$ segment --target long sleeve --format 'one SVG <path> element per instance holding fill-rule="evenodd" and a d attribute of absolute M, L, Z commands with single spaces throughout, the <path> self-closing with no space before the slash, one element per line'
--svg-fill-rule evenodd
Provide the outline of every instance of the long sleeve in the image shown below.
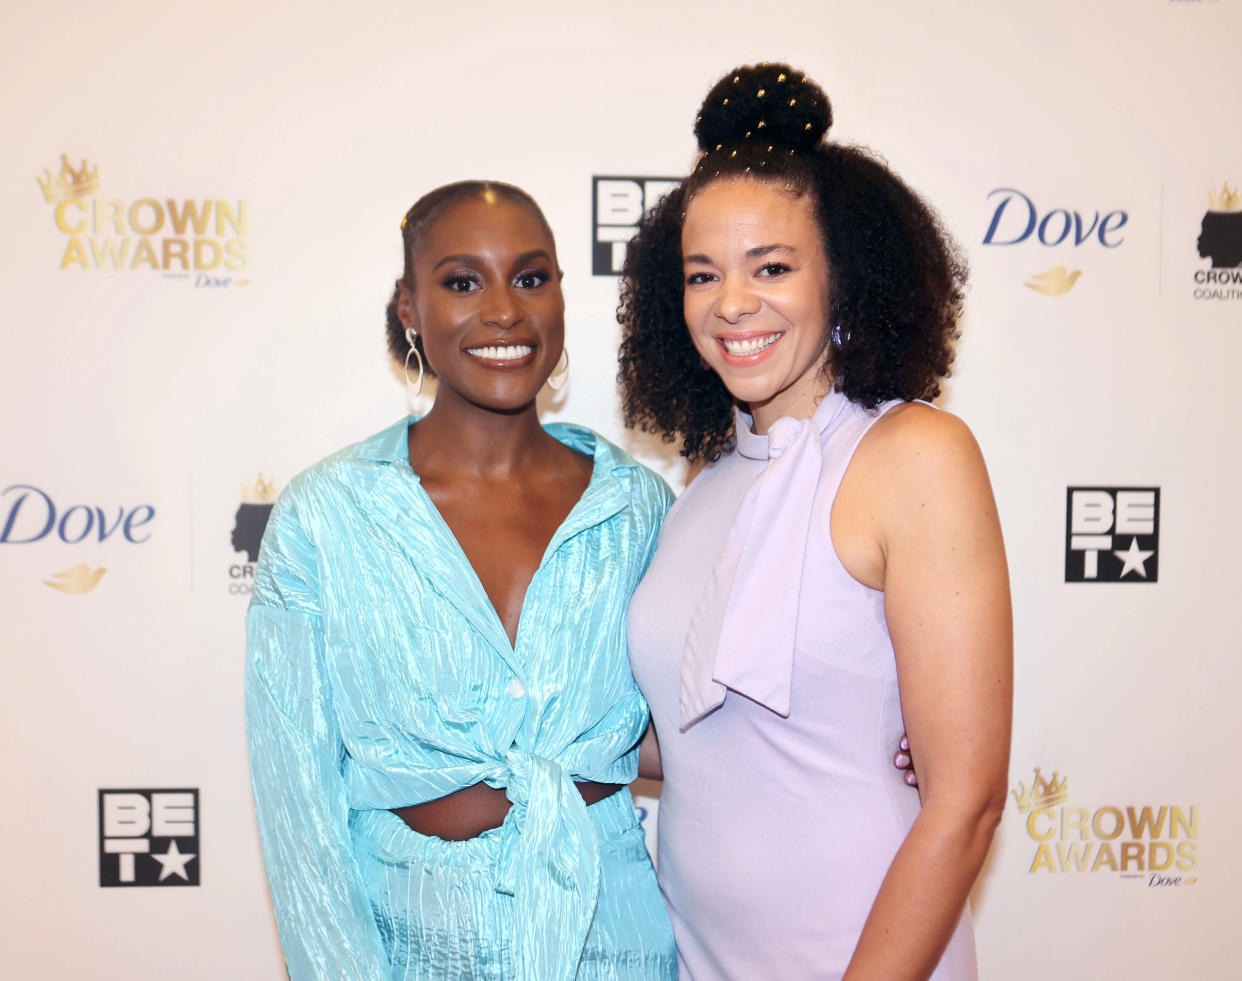
<path fill-rule="evenodd" d="M 351 845 L 347 824 L 349 810 L 341 769 L 345 754 L 332 707 L 332 690 L 327 674 L 314 547 L 302 530 L 292 509 L 282 500 L 274 510 L 263 543 L 252 602 L 247 615 L 246 712 L 252 782 L 264 858 L 285 959 L 291 980 L 382 981 L 392 974 Z"/>

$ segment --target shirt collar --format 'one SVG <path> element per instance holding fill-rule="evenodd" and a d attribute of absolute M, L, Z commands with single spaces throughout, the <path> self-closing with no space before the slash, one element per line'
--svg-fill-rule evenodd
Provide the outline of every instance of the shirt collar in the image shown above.
<path fill-rule="evenodd" d="M 409 463 L 407 432 L 410 425 L 418 419 L 418 415 L 410 415 L 396 422 L 358 444 L 356 455 L 359 459 L 384 463 Z"/>
<path fill-rule="evenodd" d="M 544 426 L 545 431 L 572 450 L 594 457 L 593 479 L 599 476 L 616 476 L 636 468 L 637 464 L 629 455 L 591 430 L 574 424 L 555 422 Z M 408 428 L 422 417 L 412 413 L 361 442 L 358 446 L 357 455 L 359 459 L 389 464 L 398 463 L 409 465 Z M 766 441 L 766 437 L 755 437 Z"/>
<path fill-rule="evenodd" d="M 743 410 L 735 407 L 735 434 L 737 450 L 740 455 L 748 459 L 766 461 L 784 450 L 784 443 L 795 436 L 799 427 L 799 421 L 787 416 L 775 421 L 767 434 L 761 435 L 754 432 L 752 416 Z M 833 389 L 824 396 L 811 417 L 812 425 L 822 436 L 849 401 L 843 392 Z"/>

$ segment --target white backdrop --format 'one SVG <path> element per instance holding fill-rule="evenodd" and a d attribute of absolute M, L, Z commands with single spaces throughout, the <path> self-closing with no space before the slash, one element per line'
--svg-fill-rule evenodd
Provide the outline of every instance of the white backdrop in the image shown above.
<path fill-rule="evenodd" d="M 1056 773 L 1066 795 L 1023 814 L 1013 797 L 974 902 L 983 977 L 1233 978 L 1241 974 L 1232 888 L 1242 873 L 1233 702 L 1239 692 L 1238 493 L 1242 283 L 1212 283 L 1195 243 L 1206 211 L 1238 208 L 1220 189 L 1242 184 L 1242 135 L 1237 124 L 1242 0 L 1117 0 L 1004 3 L 791 0 L 785 4 L 424 4 L 405 2 L 160 4 L 131 0 L 93 6 L 50 0 L 0 13 L 0 186 L 5 324 L 0 373 L 0 590 L 5 607 L 0 726 L 13 768 L 0 817 L 0 975 L 15 978 L 280 978 L 283 972 L 257 846 L 245 759 L 240 678 L 247 556 L 231 540 L 244 482 L 286 480 L 316 458 L 379 429 L 405 411 L 405 394 L 383 351 L 383 306 L 400 267 L 399 218 L 416 196 L 447 180 L 489 176 L 523 185 L 542 203 L 558 236 L 569 314 L 570 386 L 545 415 L 590 424 L 681 485 L 685 471 L 661 446 L 623 431 L 615 393 L 616 279 L 591 274 L 592 176 L 678 176 L 691 166 L 693 111 L 711 83 L 737 62 L 787 60 L 822 82 L 836 106 L 835 138 L 872 145 L 936 205 L 969 254 L 974 274 L 957 371 L 941 403 L 970 422 L 989 460 L 1010 552 L 1017 631 L 1017 699 L 1011 785 Z M 179 865 L 157 833 L 135 867 L 191 888 L 101 887 L 119 858 L 100 854 L 99 791 L 197 790 Z M 1099 558 L 1101 578 L 1116 574 L 1132 528 L 1143 560 L 1119 582 L 1066 582 L 1068 488 L 1160 488 L 1158 537 L 1124 522 Z M 60 174 L 61 154 L 99 180 L 57 211 L 35 178 Z M 208 216 L 196 232 L 185 202 Z M 1073 283 L 1058 296 L 1033 286 Z"/>

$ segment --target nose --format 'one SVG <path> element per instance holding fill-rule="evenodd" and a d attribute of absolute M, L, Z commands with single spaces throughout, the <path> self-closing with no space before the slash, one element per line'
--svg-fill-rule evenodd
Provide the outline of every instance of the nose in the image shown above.
<path fill-rule="evenodd" d="M 487 304 L 482 311 L 483 320 L 485 324 L 501 329 L 510 329 L 523 319 L 522 305 L 512 289 L 503 288 L 490 291 Z"/>
<path fill-rule="evenodd" d="M 722 281 L 715 308 L 716 315 L 730 324 L 736 324 L 744 317 L 759 311 L 759 300 L 740 277 L 727 277 Z"/>

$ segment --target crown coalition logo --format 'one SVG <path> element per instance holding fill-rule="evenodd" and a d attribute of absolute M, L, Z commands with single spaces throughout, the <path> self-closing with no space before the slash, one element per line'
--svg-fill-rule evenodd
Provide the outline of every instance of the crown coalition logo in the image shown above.
<path fill-rule="evenodd" d="M 1016 188 L 1002 187 L 990 191 L 987 198 L 996 202 L 981 244 L 996 246 L 1017 246 L 1026 244 L 1048 247 L 1079 247 L 1097 244 L 1106 249 L 1115 249 L 1125 242 L 1120 231 L 1130 219 L 1124 210 L 1114 210 L 1103 213 L 1094 209 L 1088 218 L 1085 212 L 1059 206 L 1043 213 L 1031 197 Z M 1040 272 L 1031 274 L 1024 285 L 1038 293 L 1051 297 L 1062 296 L 1072 290 L 1082 274 L 1082 269 L 1070 270 L 1062 263 Z"/>
<path fill-rule="evenodd" d="M 266 480 L 261 472 L 254 482 L 242 482 L 241 487 L 242 500 L 235 514 L 231 543 L 235 552 L 245 552 L 247 562 L 232 564 L 229 569 L 229 593 L 236 595 L 248 595 L 251 591 L 251 585 L 263 535 L 280 488 L 274 480 Z"/>
<path fill-rule="evenodd" d="M 1069 487 L 1067 491 L 1065 582 L 1157 582 L 1159 534 L 1159 488 Z"/>
<path fill-rule="evenodd" d="M 248 202 L 214 198 L 178 201 L 168 197 L 144 196 L 131 201 L 99 196 L 101 186 L 100 167 L 83 159 L 78 168 L 72 165 L 67 154 L 62 154 L 60 167 L 54 176 L 49 168 L 37 179 L 45 201 L 53 207 L 53 223 L 67 238 L 60 263 L 60 269 L 150 271 L 159 272 L 164 278 L 191 281 L 195 287 L 215 289 L 246 286 L 250 280 L 235 275 L 249 268 Z"/>
<path fill-rule="evenodd" d="M 1196 270 L 1194 274 L 1195 287 L 1193 293 L 1195 300 L 1242 300 L 1242 194 L 1226 182 L 1219 189 L 1208 192 L 1208 209 L 1203 215 L 1196 244 L 1198 256 L 1211 261 L 1211 268 Z"/>
<path fill-rule="evenodd" d="M 123 790 L 99 790 L 100 887 L 148 886 L 199 886 L 201 859 L 199 816 L 199 793 L 197 789 Z"/>
<path fill-rule="evenodd" d="M 1143 879 L 1149 887 L 1189 886 L 1197 882 L 1197 877 L 1182 874 L 1198 870 L 1198 807 L 1194 805 L 1109 805 L 1093 808 L 1067 805 L 1070 793 L 1068 779 L 1055 772 L 1047 778 L 1037 766 L 1030 787 L 1022 780 L 1012 792 L 1029 838 L 1036 846 L 1028 873 L 1116 873 L 1120 879 Z"/>
<path fill-rule="evenodd" d="M 663 177 L 598 177 L 592 177 L 592 271 L 595 276 L 618 275 L 622 270 L 628 244 L 636 232 L 639 221 L 662 197 L 679 185 L 680 179 Z"/>

